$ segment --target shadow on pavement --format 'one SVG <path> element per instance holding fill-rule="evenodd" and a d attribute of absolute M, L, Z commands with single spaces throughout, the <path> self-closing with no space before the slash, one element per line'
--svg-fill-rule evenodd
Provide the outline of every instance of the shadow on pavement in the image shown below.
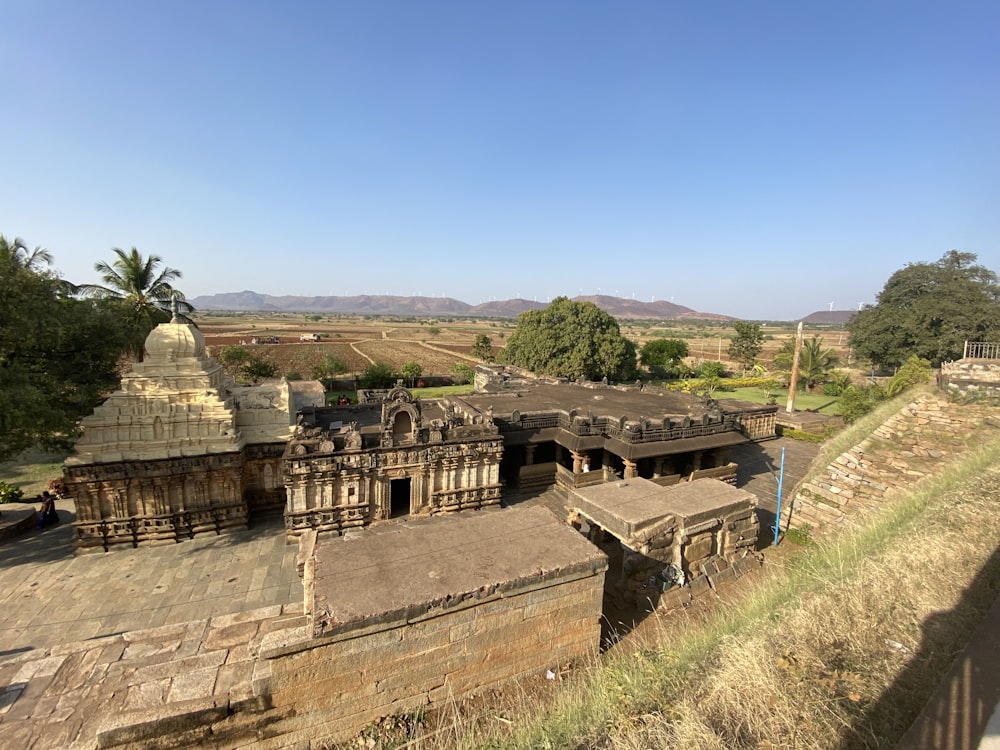
<path fill-rule="evenodd" d="M 26 533 L 7 540 L 0 544 L 0 564 L 7 568 L 25 564 L 49 562 L 74 557 L 72 522 L 75 520 L 75 514 L 65 510 L 57 510 L 61 524 L 40 529 L 34 528 Z"/>

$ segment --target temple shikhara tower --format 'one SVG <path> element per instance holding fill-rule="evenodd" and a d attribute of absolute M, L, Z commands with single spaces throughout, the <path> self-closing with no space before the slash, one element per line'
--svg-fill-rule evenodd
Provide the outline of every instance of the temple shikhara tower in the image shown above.
<path fill-rule="evenodd" d="M 145 340 L 145 358 L 123 377 L 121 388 L 82 422 L 83 434 L 64 466 L 65 490 L 74 498 L 77 510 L 77 551 L 106 550 L 115 545 L 141 546 L 175 542 L 203 532 L 218 533 L 231 528 L 245 528 L 252 511 L 285 505 L 280 463 L 294 416 L 287 382 L 255 387 L 238 387 L 215 360 L 206 355 L 204 338 L 194 325 L 180 322 L 175 315 L 171 322 L 157 326 Z"/>

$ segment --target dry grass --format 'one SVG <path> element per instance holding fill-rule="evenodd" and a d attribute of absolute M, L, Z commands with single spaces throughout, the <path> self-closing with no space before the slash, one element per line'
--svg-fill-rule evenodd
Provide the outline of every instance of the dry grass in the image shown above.
<path fill-rule="evenodd" d="M 740 603 L 721 608 L 703 623 L 683 614 L 664 619 L 653 643 L 625 643 L 550 696 L 533 693 L 518 706 L 502 711 L 511 725 L 497 720 L 497 709 L 475 717 L 456 712 L 451 729 L 410 745 L 422 748 L 604 748 L 615 750 L 654 748 L 892 748 L 914 718 L 1000 589 L 1000 442 L 994 441 L 949 467 L 946 475 L 925 484 L 866 523 L 796 553 L 786 548 L 766 566 L 770 573 L 744 593 Z"/>

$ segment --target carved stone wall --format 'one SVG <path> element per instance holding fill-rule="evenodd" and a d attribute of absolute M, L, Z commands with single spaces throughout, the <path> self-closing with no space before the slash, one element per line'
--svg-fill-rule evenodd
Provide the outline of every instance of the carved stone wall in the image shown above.
<path fill-rule="evenodd" d="M 153 461 L 134 461 L 64 467 L 64 481 L 71 490 L 78 511 L 75 525 L 77 552 L 106 551 L 117 546 L 137 547 L 172 544 L 200 533 L 218 533 L 247 526 L 248 508 L 243 496 L 243 457 L 239 454 L 215 455 Z"/>
<path fill-rule="evenodd" d="M 410 447 L 374 448 L 357 452 L 336 452 L 336 444 L 329 440 L 327 453 L 318 451 L 296 455 L 294 449 L 286 453 L 284 462 L 287 503 L 285 512 L 286 528 L 290 536 L 296 536 L 306 530 L 340 531 L 391 518 L 392 481 L 403 479 L 410 480 L 408 515 L 423 516 L 500 504 L 501 490 L 499 467 L 504 445 L 499 437 L 454 444 L 414 445 Z"/>

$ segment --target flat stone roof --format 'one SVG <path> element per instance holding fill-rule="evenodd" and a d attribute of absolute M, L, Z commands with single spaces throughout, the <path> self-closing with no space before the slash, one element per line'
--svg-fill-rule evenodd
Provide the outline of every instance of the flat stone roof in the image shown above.
<path fill-rule="evenodd" d="M 664 487 L 644 478 L 631 478 L 572 490 L 570 503 L 590 519 L 622 540 L 642 538 L 654 527 L 660 528 L 673 522 L 680 528 L 688 527 L 709 519 L 723 517 L 739 510 L 756 507 L 756 496 L 716 479 L 705 478 Z"/>
<path fill-rule="evenodd" d="M 570 580 L 596 574 L 607 569 L 607 556 L 545 507 L 514 508 L 433 517 L 375 526 L 316 544 L 314 555 L 314 635 L 334 634 L 382 622 L 417 618 L 468 601 L 516 592 L 559 578 Z"/>
<path fill-rule="evenodd" d="M 510 414 L 515 410 L 522 412 L 541 412 L 559 409 L 566 411 L 576 409 L 581 415 L 591 411 L 594 416 L 610 416 L 616 418 L 626 415 L 630 420 L 641 417 L 658 418 L 664 415 L 699 418 L 709 410 L 703 399 L 684 393 L 654 389 L 641 390 L 637 388 L 621 389 L 609 386 L 594 385 L 590 387 L 573 384 L 555 384 L 533 381 L 521 390 L 465 394 L 461 398 L 483 412 L 492 404 L 495 415 Z M 718 403 L 719 408 L 724 408 L 723 403 Z"/>
<path fill-rule="evenodd" d="M 572 492 L 571 502 L 594 521 L 620 538 L 632 538 L 641 530 L 673 515 L 668 496 L 670 488 L 661 486 L 645 478 L 631 478 L 577 489 Z"/>
<path fill-rule="evenodd" d="M 757 498 L 752 493 L 739 489 L 717 479 L 705 478 L 689 482 L 685 482 L 665 488 L 670 492 L 668 501 L 670 509 L 684 525 L 691 525 L 712 517 L 719 517 L 746 507 L 756 508 Z"/>

